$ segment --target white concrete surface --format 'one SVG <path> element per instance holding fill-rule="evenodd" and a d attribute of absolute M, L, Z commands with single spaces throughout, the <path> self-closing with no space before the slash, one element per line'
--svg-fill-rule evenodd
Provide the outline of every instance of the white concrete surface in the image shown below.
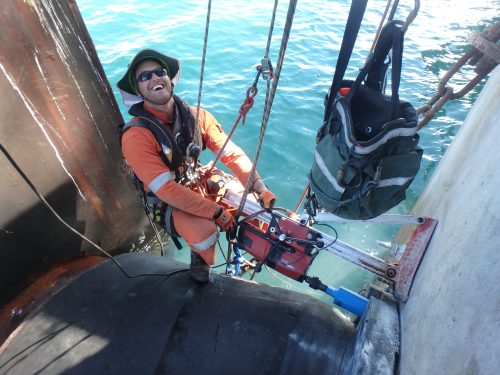
<path fill-rule="evenodd" d="M 402 337 L 400 371 L 401 375 L 454 374 L 480 374 L 489 375 L 500 374 L 500 161 L 500 67 L 496 67 L 456 137 L 415 206 L 414 212 L 421 215 L 433 217 L 439 220 L 437 229 L 418 271 L 407 303 L 401 305 L 401 323 Z"/>

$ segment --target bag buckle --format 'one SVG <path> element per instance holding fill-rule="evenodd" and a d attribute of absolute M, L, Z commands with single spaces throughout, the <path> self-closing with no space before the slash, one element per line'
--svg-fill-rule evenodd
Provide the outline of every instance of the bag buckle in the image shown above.
<path fill-rule="evenodd" d="M 347 163 L 343 163 L 337 172 L 337 181 L 340 186 L 345 189 L 348 188 L 356 188 L 360 187 L 362 182 L 361 173 L 361 169 L 358 167 L 354 165 L 348 165 Z M 355 174 L 353 175 L 358 176 L 358 178 L 357 183 L 353 184 L 352 181 L 349 183 L 345 182 L 346 168 L 347 167 L 349 167 L 355 170 Z"/>

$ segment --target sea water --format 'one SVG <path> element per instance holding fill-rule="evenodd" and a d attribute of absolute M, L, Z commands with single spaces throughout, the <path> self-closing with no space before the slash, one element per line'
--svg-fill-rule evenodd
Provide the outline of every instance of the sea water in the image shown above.
<path fill-rule="evenodd" d="M 351 2 L 339 0 L 303 0 L 298 2 L 278 86 L 258 164 L 259 173 L 278 198 L 278 205 L 291 209 L 295 207 L 308 181 L 307 175 L 312 163 L 316 132 L 322 123 L 324 97 L 331 83 L 349 9 Z M 181 63 L 181 79 L 174 92 L 195 106 L 197 101 L 208 6 L 208 1 L 123 0 L 117 1 L 77 0 L 78 4 L 125 119 L 130 118 L 115 86 L 133 55 L 143 48 L 152 48 L 179 59 Z M 265 53 L 274 1 L 212 0 L 201 104 L 213 114 L 228 133 L 236 120 L 239 109 L 256 76 L 256 67 Z M 481 31 L 500 16 L 498 0 L 440 0 L 422 3 L 417 17 L 406 32 L 400 97 L 413 103 L 416 108 L 426 103 L 435 93 L 439 80 L 470 47 L 467 41 L 472 31 Z M 420 133 L 424 155 L 420 171 L 407 193 L 407 199 L 390 212 L 395 213 L 408 213 L 455 135 L 480 90 L 481 84 L 462 99 L 449 102 Z M 358 290 L 372 278 L 369 273 L 327 253 L 320 253 L 309 271 L 309 275 L 318 276 L 328 285 Z M 340 240 L 382 258 L 385 250 L 376 241 L 390 241 L 398 227 L 368 223 L 347 224 L 334 224 Z M 386 1 L 372 0 L 368 5 L 346 76 L 353 79 L 366 58 L 386 5 Z M 256 148 L 262 119 L 265 82 L 261 80 L 253 108 L 249 112 L 244 125 L 240 124 L 232 139 L 253 158 Z M 279 1 L 269 55 L 275 65 L 281 44 L 289 2 Z M 330 300 L 305 286 L 276 273 L 265 270 L 256 276 L 255 280 L 316 295 L 321 299 Z M 470 66 L 456 74 L 448 83 L 457 91 L 475 75 Z M 414 5 L 412 1 L 401 1 L 395 19 L 405 20 Z M 190 256 L 187 248 L 179 252 L 172 245 L 165 256 L 187 261 Z M 207 162 L 214 157 L 207 150 L 201 161 Z M 224 259 L 218 252 L 218 262 Z M 224 241 L 221 248 L 226 251 Z"/>

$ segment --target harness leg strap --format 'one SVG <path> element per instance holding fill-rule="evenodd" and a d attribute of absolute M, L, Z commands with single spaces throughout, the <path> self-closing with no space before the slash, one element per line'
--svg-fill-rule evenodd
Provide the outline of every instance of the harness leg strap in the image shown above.
<path fill-rule="evenodd" d="M 172 240 L 179 251 L 182 249 L 182 245 L 179 240 L 179 236 L 175 229 L 172 218 L 173 208 L 172 206 L 166 204 L 166 208 L 164 212 L 165 229 L 166 229 L 168 234 L 171 236 Z"/>

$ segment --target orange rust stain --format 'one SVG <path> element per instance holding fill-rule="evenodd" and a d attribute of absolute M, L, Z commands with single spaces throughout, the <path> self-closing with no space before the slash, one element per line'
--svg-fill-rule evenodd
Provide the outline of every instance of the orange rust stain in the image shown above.
<path fill-rule="evenodd" d="M 49 271 L 38 278 L 12 301 L 0 310 L 0 347 L 9 336 L 17 327 L 30 313 L 35 311 L 51 298 L 51 297 L 85 271 L 105 261 L 105 258 L 85 255 L 81 257 L 66 261 L 55 266 Z"/>

